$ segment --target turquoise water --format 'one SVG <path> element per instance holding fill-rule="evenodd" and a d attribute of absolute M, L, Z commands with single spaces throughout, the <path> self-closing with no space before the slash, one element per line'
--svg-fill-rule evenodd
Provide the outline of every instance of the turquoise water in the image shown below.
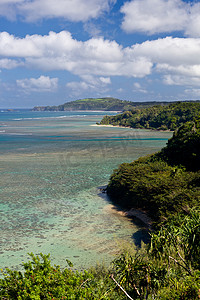
<path fill-rule="evenodd" d="M 41 253 L 50 253 L 53 262 L 62 266 L 66 265 L 66 258 L 72 261 L 76 268 L 80 269 L 88 267 L 102 261 L 108 262 L 112 260 L 120 245 L 127 241 L 138 244 L 145 235 L 142 225 L 124 217 L 116 212 L 105 195 L 100 195 L 98 187 L 106 185 L 113 170 L 122 162 L 130 162 L 143 155 L 155 152 L 164 146 L 171 134 L 166 132 L 155 132 L 144 130 L 137 130 L 126 128 L 94 126 L 105 113 L 101 112 L 33 112 L 24 110 L 16 112 L 0 112 L 0 170 L 1 174 L 0 189 L 0 212 L 1 216 L 0 229 L 0 268 L 10 267 L 19 268 L 22 261 L 27 261 L 27 252 Z"/>

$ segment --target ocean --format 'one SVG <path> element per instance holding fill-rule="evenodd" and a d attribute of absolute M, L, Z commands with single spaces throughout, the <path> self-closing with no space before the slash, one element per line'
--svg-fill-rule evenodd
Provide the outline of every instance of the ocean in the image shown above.
<path fill-rule="evenodd" d="M 95 126 L 104 115 L 113 115 L 115 112 L 36 112 L 28 110 L 8 111 L 1 110 L 0 115 L 0 244 L 0 268 L 6 267 L 20 269 L 22 262 L 27 262 L 29 252 L 51 254 L 51 262 L 66 267 L 66 258 L 73 262 L 75 268 L 81 270 L 102 261 L 109 263 L 119 251 L 120 245 L 127 242 L 138 245 L 146 236 L 144 227 L 140 222 L 136 222 L 117 213 L 106 195 L 100 193 L 99 187 L 106 185 L 113 170 L 117 168 L 120 163 L 132 161 L 140 157 L 160 150 L 166 143 L 171 133 L 126 128 Z"/>

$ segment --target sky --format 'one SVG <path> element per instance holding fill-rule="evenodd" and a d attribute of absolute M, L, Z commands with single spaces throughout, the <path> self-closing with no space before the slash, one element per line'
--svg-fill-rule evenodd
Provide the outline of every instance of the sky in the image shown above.
<path fill-rule="evenodd" d="M 123 100 L 140 101 L 160 101 L 195 100 L 200 99 L 200 1 L 172 0 L 42 0 L 0 0 L 0 108 L 29 108 L 39 105 L 57 105 L 73 100 L 91 97 L 115 97 Z"/>

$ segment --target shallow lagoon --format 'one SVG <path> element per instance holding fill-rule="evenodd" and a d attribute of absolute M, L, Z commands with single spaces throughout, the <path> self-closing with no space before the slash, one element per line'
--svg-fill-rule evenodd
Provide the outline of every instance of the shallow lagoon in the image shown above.
<path fill-rule="evenodd" d="M 50 253 L 53 262 L 62 266 L 66 265 L 65 258 L 71 260 L 76 268 L 81 269 L 92 265 L 103 260 L 109 262 L 117 252 L 120 244 L 124 241 L 139 243 L 144 234 L 142 225 L 122 216 L 112 210 L 108 199 L 99 195 L 99 186 L 106 185 L 113 170 L 122 162 L 130 162 L 141 156 L 158 151 L 165 145 L 172 133 L 113 127 L 104 127 L 90 126 L 101 120 L 105 113 L 101 112 L 40 112 L 21 111 L 17 112 L 0 112 L 0 168 L 1 174 L 0 207 L 1 218 L 0 227 L 0 267 L 18 267 L 21 262 L 27 260 L 27 252 L 41 253 Z"/>

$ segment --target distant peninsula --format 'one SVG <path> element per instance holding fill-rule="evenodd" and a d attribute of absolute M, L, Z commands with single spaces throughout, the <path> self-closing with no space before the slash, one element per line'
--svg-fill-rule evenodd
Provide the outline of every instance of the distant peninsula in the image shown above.
<path fill-rule="evenodd" d="M 141 107 L 152 106 L 158 104 L 167 104 L 170 102 L 164 102 L 162 103 L 154 101 L 146 102 L 134 102 L 125 100 L 121 100 L 116 98 L 108 97 L 104 97 L 106 98 L 89 98 L 81 99 L 69 102 L 56 106 L 37 106 L 32 109 L 34 111 L 69 111 L 86 110 L 90 110 L 111 111 L 127 111 L 139 106 Z"/>
<path fill-rule="evenodd" d="M 37 106 L 32 109 L 35 111 L 66 111 L 85 110 L 91 110 L 112 111 L 121 111 L 130 109 L 133 107 L 131 101 L 121 100 L 114 98 L 108 97 L 110 98 L 88 98 L 67 102 L 63 104 L 56 106 Z"/>

